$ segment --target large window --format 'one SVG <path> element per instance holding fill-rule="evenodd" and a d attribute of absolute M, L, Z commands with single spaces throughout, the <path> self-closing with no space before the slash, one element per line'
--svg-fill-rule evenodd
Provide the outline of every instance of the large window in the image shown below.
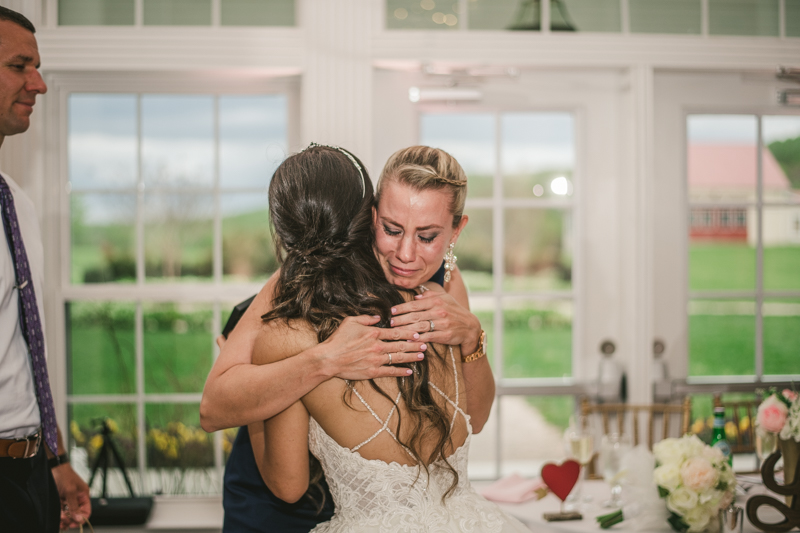
<path fill-rule="evenodd" d="M 574 232 L 573 221 L 576 158 L 574 116 L 569 112 L 520 112 L 452 113 L 430 112 L 421 115 L 420 142 L 447 150 L 460 161 L 469 178 L 466 212 L 470 219 L 457 244 L 458 263 L 470 291 L 472 310 L 478 315 L 490 338 L 489 351 L 496 377 L 503 383 L 532 385 L 568 381 L 572 375 L 574 310 L 573 275 Z M 477 444 L 470 464 L 474 476 L 495 476 L 498 468 L 536 472 L 552 448 L 533 446 L 516 428 L 529 425 L 557 442 L 574 404 L 572 397 L 503 396 L 501 389 L 496 412 Z M 495 436 L 500 442 L 489 443 Z"/>
<path fill-rule="evenodd" d="M 68 363 L 68 395 L 71 445 L 79 449 L 74 461 L 79 468 L 89 468 L 98 454 L 100 420 L 108 417 L 124 460 L 141 473 L 133 479 L 144 492 L 181 493 L 220 492 L 220 473 L 232 434 L 209 436 L 199 426 L 199 397 L 215 353 L 214 338 L 239 294 L 253 292 L 277 266 L 268 228 L 267 187 L 271 174 L 288 152 L 287 95 L 101 94 L 73 93 L 68 96 L 68 124 L 69 294 L 65 303 Z M 225 287 L 240 287 L 229 295 Z"/>
<path fill-rule="evenodd" d="M 386 0 L 386 27 L 390 29 L 457 30 L 496 30 L 541 31 L 543 27 L 550 31 L 702 35 L 780 36 L 798 36 L 796 17 L 800 4 L 797 0 L 785 0 L 783 14 L 778 0 L 652 0 Z"/>
<path fill-rule="evenodd" d="M 62 26 L 249 26 L 295 26 L 295 0 L 272 0 L 266 1 L 248 0 L 53 0 L 47 0 L 54 8 L 57 1 L 58 24 Z"/>
<path fill-rule="evenodd" d="M 730 376 L 729 380 L 760 380 L 775 375 L 798 375 L 797 348 L 800 343 L 800 189 L 800 116 L 720 115 L 690 115 L 688 119 L 687 175 L 690 212 L 689 231 L 689 376 Z"/>

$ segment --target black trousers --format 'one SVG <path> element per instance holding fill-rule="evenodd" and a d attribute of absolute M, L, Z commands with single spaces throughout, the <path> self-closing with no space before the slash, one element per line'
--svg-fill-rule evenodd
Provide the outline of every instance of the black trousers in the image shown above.
<path fill-rule="evenodd" d="M 43 443 L 37 455 L 29 459 L 0 458 L 0 530 L 12 533 L 55 533 L 59 532 L 60 514 L 60 500 L 53 477 L 48 466 Z"/>

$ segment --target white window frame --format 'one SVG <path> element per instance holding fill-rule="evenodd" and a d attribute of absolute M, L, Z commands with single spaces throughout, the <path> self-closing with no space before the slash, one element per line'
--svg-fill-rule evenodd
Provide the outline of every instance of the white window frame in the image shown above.
<path fill-rule="evenodd" d="M 58 271 L 59 287 L 57 303 L 54 312 L 56 323 L 47 325 L 58 342 L 49 346 L 51 361 L 57 361 L 64 384 L 68 378 L 66 366 L 67 352 L 66 303 L 73 301 L 104 301 L 134 303 L 136 307 L 135 324 L 135 394 L 68 395 L 62 384 L 60 417 L 66 432 L 66 406 L 82 404 L 134 404 L 137 411 L 137 460 L 141 486 L 150 491 L 145 477 L 146 453 L 145 403 L 200 403 L 201 393 L 174 393 L 160 394 L 144 393 L 143 304 L 166 302 L 211 304 L 213 308 L 212 332 L 222 331 L 221 316 L 230 304 L 250 297 L 261 289 L 262 283 L 244 282 L 224 282 L 222 275 L 222 230 L 221 195 L 225 193 L 248 192 L 267 192 L 268 176 L 263 188 L 220 188 L 219 165 L 215 164 L 213 186 L 203 191 L 213 195 L 216 208 L 213 223 L 214 242 L 213 255 L 213 277 L 207 282 L 146 282 L 144 270 L 144 221 L 140 206 L 136 216 L 136 283 L 111 283 L 71 284 L 70 186 L 68 179 L 68 98 L 71 93 L 138 94 L 137 101 L 145 94 L 215 95 L 215 153 L 219 147 L 217 111 L 218 96 L 284 94 L 287 98 L 287 141 L 290 152 L 297 150 L 299 145 L 298 124 L 299 81 L 296 77 L 270 78 L 249 75 L 229 77 L 223 80 L 201 75 L 174 75 L 165 77 L 157 73 L 118 74 L 106 73 L 70 73 L 66 74 L 48 74 L 46 79 L 51 94 L 46 102 L 47 112 L 58 119 L 58 127 L 51 127 L 47 133 L 47 142 L 58 148 L 47 155 L 53 173 L 58 175 L 58 187 L 52 187 L 48 200 L 55 203 L 62 224 L 58 226 L 60 243 L 56 264 L 50 267 Z M 214 462 L 220 489 L 224 467 L 221 431 L 213 434 Z M 143 195 L 145 189 L 140 184 L 134 189 L 122 191 Z M 212 333 L 211 340 L 214 359 L 219 355 Z M 136 131 L 141 141 L 141 127 Z M 141 184 L 140 174 L 136 182 Z"/>
<path fill-rule="evenodd" d="M 754 375 L 696 376 L 688 376 L 685 381 L 689 387 L 681 387 L 681 390 L 698 392 L 707 391 L 706 385 L 712 385 L 728 391 L 741 390 L 752 391 L 758 387 L 782 385 L 790 386 L 791 382 L 800 380 L 800 373 L 764 375 L 763 333 L 763 305 L 766 298 L 800 298 L 800 290 L 764 290 L 763 283 L 764 272 L 763 267 L 763 216 L 764 208 L 777 207 L 791 207 L 800 208 L 800 203 L 765 201 L 763 197 L 763 161 L 762 148 L 766 147 L 763 140 L 762 121 L 764 117 L 775 116 L 800 116 L 800 111 L 791 108 L 767 110 L 750 107 L 725 112 L 718 109 L 708 110 L 694 109 L 684 114 L 684 123 L 688 129 L 688 120 L 690 116 L 698 115 L 713 116 L 728 116 L 732 115 L 752 117 L 756 119 L 756 152 L 757 156 L 756 193 L 754 201 L 709 203 L 705 202 L 691 202 L 688 180 L 688 164 L 685 168 L 684 180 L 687 216 L 688 221 L 693 209 L 713 210 L 717 214 L 722 210 L 738 211 L 743 209 L 749 213 L 755 212 L 756 244 L 755 286 L 753 291 L 729 290 L 692 290 L 686 285 L 687 303 L 693 300 L 710 299 L 731 300 L 744 299 L 753 300 L 755 305 L 755 358 Z M 690 240 L 687 235 L 684 255 L 688 271 L 689 266 Z M 684 132 L 684 153 L 688 152 L 688 135 Z M 689 316 L 687 312 L 686 327 L 689 332 Z M 692 355 L 687 348 L 687 364 Z"/>

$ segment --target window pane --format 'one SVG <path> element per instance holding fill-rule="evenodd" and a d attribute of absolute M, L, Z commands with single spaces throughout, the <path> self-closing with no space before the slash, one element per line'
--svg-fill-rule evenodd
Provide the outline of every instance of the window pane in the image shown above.
<path fill-rule="evenodd" d="M 226 26 L 295 26 L 295 0 L 271 0 L 267 3 L 263 0 L 221 0 L 221 25 Z"/>
<path fill-rule="evenodd" d="M 763 213 L 764 276 L 764 290 L 800 290 L 800 206 L 788 207 L 764 208 Z"/>
<path fill-rule="evenodd" d="M 688 140 L 687 155 L 688 164 L 687 168 L 690 202 L 694 203 L 741 202 L 755 202 L 755 190 L 757 179 L 757 155 L 756 144 L 757 128 L 756 117 L 745 115 L 690 115 L 687 122 L 687 136 Z M 764 148 L 761 155 L 768 156 L 768 151 Z"/>
<path fill-rule="evenodd" d="M 391 29 L 412 29 L 438 30 L 456 29 L 460 26 L 458 12 L 459 4 L 458 0 L 386 0 L 386 28 Z"/>
<path fill-rule="evenodd" d="M 146 274 L 147 278 L 176 278 L 180 277 L 207 280 L 211 278 L 213 267 L 213 199 L 211 195 L 193 194 L 183 194 L 161 195 L 151 194 L 145 196 L 145 248 Z"/>
<path fill-rule="evenodd" d="M 189 185 L 210 187 L 213 183 L 214 154 L 213 100 L 211 96 L 161 95 L 146 95 L 141 98 L 142 114 L 142 153 L 144 181 L 148 187 L 183 186 Z"/>
<path fill-rule="evenodd" d="M 516 0 L 473 0 L 468 3 L 468 10 L 469 20 L 468 25 L 470 30 L 490 30 L 519 29 L 540 30 L 540 15 L 537 3 L 527 3 L 525 8 Z"/>
<path fill-rule="evenodd" d="M 493 217 L 491 209 L 474 209 L 466 209 L 465 213 L 470 219 L 462 232 L 454 251 L 458 259 L 458 266 L 467 286 L 470 291 L 491 291 L 493 286 L 492 250 L 493 234 Z"/>
<path fill-rule="evenodd" d="M 503 115 L 501 124 L 503 188 L 505 197 L 510 198 L 541 197 L 568 197 L 573 193 L 572 180 L 575 163 L 574 130 L 573 117 L 568 113 L 512 113 Z"/>
<path fill-rule="evenodd" d="M 146 442 L 147 460 L 150 480 L 154 493 L 165 494 L 211 494 L 218 493 L 220 489 L 218 476 L 214 467 L 212 435 L 201 429 L 199 422 L 199 404 L 146 404 L 145 409 L 147 432 Z"/>
<path fill-rule="evenodd" d="M 693 236 L 690 245 L 689 262 L 690 290 L 694 291 L 707 290 L 755 290 L 755 247 L 746 243 L 727 242 L 723 239 L 713 240 L 697 238 Z"/>
<path fill-rule="evenodd" d="M 504 302 L 503 318 L 504 322 L 503 342 L 504 366 L 503 377 L 508 378 L 551 377 L 567 377 L 571 375 L 573 305 L 571 301 L 561 300 L 554 301 L 508 300 Z"/>
<path fill-rule="evenodd" d="M 689 375 L 694 376 L 721 375 L 754 375 L 755 371 L 755 303 L 751 300 L 742 301 L 726 300 L 691 300 L 689 304 Z"/>
<path fill-rule="evenodd" d="M 73 284 L 112 282 L 134 282 L 136 277 L 135 237 L 136 196 L 133 194 L 72 194 L 70 196 L 71 242 L 71 280 Z"/>
<path fill-rule="evenodd" d="M 85 188 L 110 188 L 135 187 L 137 178 L 137 168 L 136 95 L 85 94 L 75 93 L 69 96 L 69 125 L 68 140 L 69 180 L 73 190 Z"/>
<path fill-rule="evenodd" d="M 543 464 L 565 456 L 563 434 L 570 416 L 574 411 L 574 396 L 504 396 L 500 398 L 502 453 L 503 461 L 501 475 L 505 476 L 514 473 L 532 477 L 539 475 Z"/>
<path fill-rule="evenodd" d="M 212 306 L 204 304 L 186 304 L 161 303 L 144 305 L 144 347 L 145 393 L 179 393 L 200 392 L 213 360 Z"/>
<path fill-rule="evenodd" d="M 226 194 L 222 196 L 222 222 L 223 274 L 227 281 L 241 280 L 241 281 L 265 279 L 278 268 L 269 226 L 268 198 L 266 192 L 259 194 Z"/>
<path fill-rule="evenodd" d="M 144 25 L 211 25 L 211 0 L 144 0 Z"/>
<path fill-rule="evenodd" d="M 449 153 L 458 160 L 468 177 L 468 198 L 489 197 L 493 194 L 493 178 L 496 166 L 495 133 L 495 116 L 490 114 L 426 114 L 421 117 L 420 144 L 441 148 Z"/>
<path fill-rule="evenodd" d="M 619 0 L 563 0 L 560 4 L 565 15 L 563 18 L 572 22 L 573 27 L 578 31 L 585 32 L 621 32 L 621 17 Z M 555 4 L 551 3 L 551 13 L 559 14 Z"/>
<path fill-rule="evenodd" d="M 102 394 L 131 394 L 136 392 L 135 341 L 135 304 L 122 302 L 68 302 L 66 308 L 68 349 L 69 395 Z"/>
<path fill-rule="evenodd" d="M 138 495 L 142 493 L 141 478 L 134 469 L 138 468 L 136 406 L 132 404 L 71 404 L 69 410 L 69 430 L 68 441 L 70 449 L 70 463 L 77 473 L 88 482 L 93 464 L 97 459 L 103 445 L 102 422 L 104 418 L 112 432 L 112 440 L 126 467 L 129 479 Z M 128 490 L 115 459 L 110 459 L 111 467 L 108 471 L 108 496 L 129 496 Z M 102 489 L 102 474 L 98 472 L 91 488 L 92 497 L 100 496 Z"/>
<path fill-rule="evenodd" d="M 268 96 L 223 96 L 219 97 L 220 147 L 220 182 L 222 187 L 250 187 L 266 189 L 274 171 L 287 155 L 287 98 L 283 95 Z"/>
<path fill-rule="evenodd" d="M 486 333 L 486 342 L 487 358 L 494 369 L 494 353 L 493 344 L 495 339 L 494 320 L 494 299 L 485 297 L 470 297 L 470 311 L 479 319 L 482 328 Z"/>
<path fill-rule="evenodd" d="M 800 299 L 771 299 L 764 302 L 763 306 L 764 374 L 800 374 L 800 365 L 798 365 L 798 346 L 800 346 Z"/>
<path fill-rule="evenodd" d="M 468 468 L 468 475 L 470 479 L 496 479 L 497 475 L 496 470 L 496 458 L 498 453 L 497 430 L 499 398 L 494 403 L 491 410 L 490 415 L 481 432 L 472 436 L 470 442 Z"/>
<path fill-rule="evenodd" d="M 768 202 L 788 202 L 800 205 L 800 116 L 767 116 L 762 118 L 762 133 L 764 142 L 767 148 L 763 153 L 764 168 L 763 172 L 764 192 L 764 200 Z"/>
<path fill-rule="evenodd" d="M 573 247 L 572 242 L 572 221 L 570 212 L 553 209 L 515 209 L 507 208 L 505 212 L 505 241 L 504 245 L 505 273 L 503 288 L 509 291 L 532 290 L 567 290 L 571 288 Z"/>
<path fill-rule="evenodd" d="M 785 0 L 785 23 L 786 27 L 785 30 L 787 37 L 800 37 L 800 0 Z"/>
<path fill-rule="evenodd" d="M 134 25 L 134 0 L 58 0 L 58 11 L 59 25 Z"/>
<path fill-rule="evenodd" d="M 709 0 L 709 33 L 715 35 L 779 36 L 779 13 L 778 0 Z"/>
<path fill-rule="evenodd" d="M 660 0 L 629 0 L 630 20 L 631 32 L 638 33 L 701 34 L 701 0 L 671 0 L 667 2 Z"/>

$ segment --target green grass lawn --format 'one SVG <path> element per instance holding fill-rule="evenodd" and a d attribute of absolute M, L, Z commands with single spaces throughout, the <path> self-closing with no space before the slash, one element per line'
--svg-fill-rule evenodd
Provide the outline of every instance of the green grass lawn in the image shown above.
<path fill-rule="evenodd" d="M 136 389 L 134 325 L 135 307 L 133 303 L 115 303 L 77 302 L 69 306 L 69 389 L 71 394 L 135 393 Z M 170 305 L 144 307 L 144 385 L 146 393 L 200 392 L 212 362 L 213 353 L 210 305 L 178 310 Z M 504 377 L 568 377 L 572 372 L 572 333 L 571 312 L 528 303 L 522 308 L 504 312 Z M 690 336 L 690 375 L 738 375 L 754 373 L 755 318 L 752 312 L 742 314 L 741 306 L 734 302 L 733 312 L 727 314 L 723 305 L 712 313 L 692 312 L 689 318 Z M 764 333 L 765 373 L 800 373 L 800 299 L 770 300 L 765 308 Z M 744 246 L 718 246 L 717 254 L 710 246 L 692 247 L 691 266 L 693 288 L 716 289 L 725 288 L 744 289 L 751 275 L 744 267 L 740 273 L 728 266 L 745 263 L 753 258 L 752 251 Z M 800 248 L 768 249 L 765 273 L 783 287 L 800 287 Z M 74 405 L 72 418 L 84 426 L 105 412 L 119 417 L 125 427 L 135 427 L 135 411 L 124 405 Z M 554 424 L 563 427 L 574 405 L 570 397 L 528 399 Z M 176 410 L 158 408 L 158 412 L 176 416 L 187 425 L 197 424 L 195 407 L 185 406 Z M 490 340 L 495 338 L 493 311 L 477 311 Z M 491 288 L 490 274 L 466 274 L 467 282 L 483 288 Z M 150 409 L 147 423 L 161 424 L 163 416 Z M 697 407 L 704 413 L 709 407 L 702 400 Z M 489 343 L 489 359 L 494 362 L 493 344 Z M 242 219 L 240 229 L 256 221 Z M 223 323 L 229 311 L 223 310 Z"/>

